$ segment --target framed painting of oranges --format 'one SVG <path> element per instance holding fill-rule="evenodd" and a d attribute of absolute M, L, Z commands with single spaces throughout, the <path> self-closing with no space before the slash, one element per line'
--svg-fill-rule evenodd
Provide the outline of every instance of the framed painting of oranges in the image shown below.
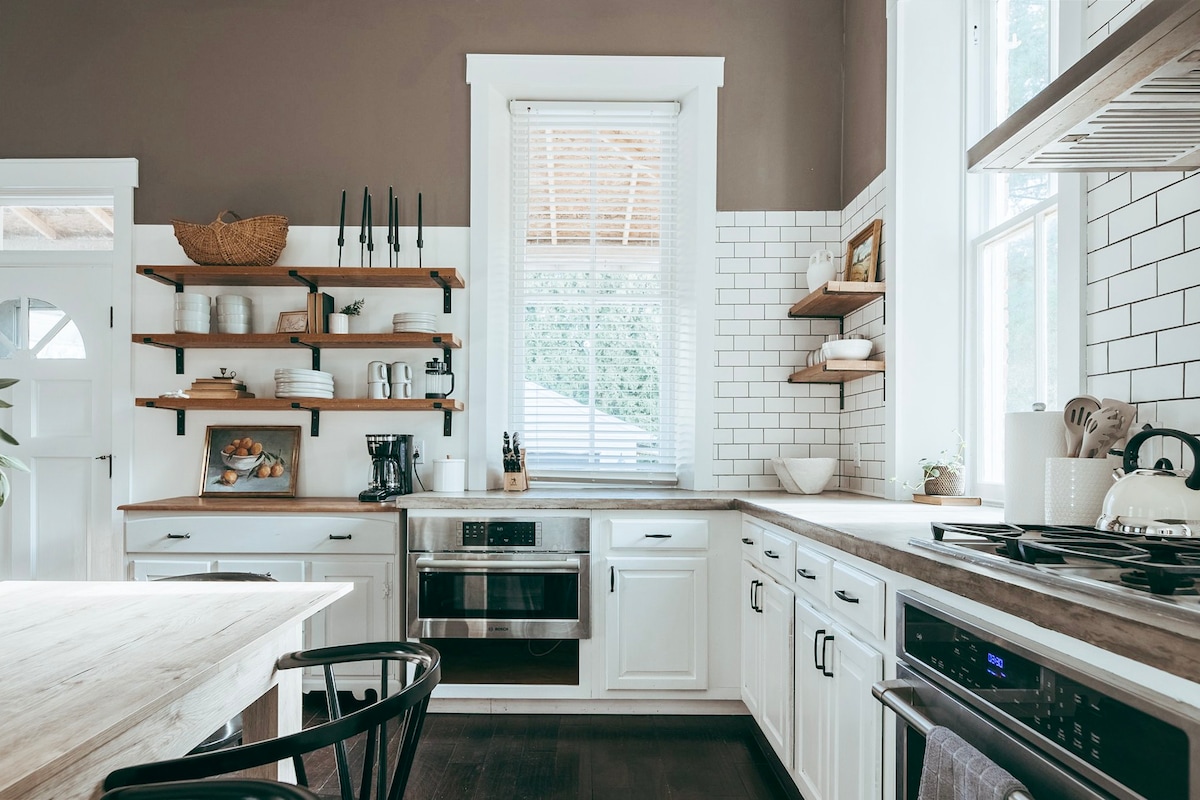
<path fill-rule="evenodd" d="M 200 496 L 295 497 L 299 458 L 300 426 L 208 426 L 206 434 L 201 479 Z"/>

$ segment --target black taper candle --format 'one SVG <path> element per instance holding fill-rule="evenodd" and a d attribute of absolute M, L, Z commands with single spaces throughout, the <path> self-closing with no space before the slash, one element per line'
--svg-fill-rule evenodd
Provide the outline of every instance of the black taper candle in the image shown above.
<path fill-rule="evenodd" d="M 367 206 L 368 200 L 368 187 L 364 187 L 362 206 L 362 210 L 360 232 L 359 240 L 361 244 L 366 244 L 366 239 L 367 216 L 368 212 Z"/>
<path fill-rule="evenodd" d="M 339 248 L 338 259 L 338 266 L 341 267 L 342 259 L 342 249 L 344 245 L 344 228 L 345 222 L 346 192 L 343 188 L 341 196 L 341 205 L 339 225 L 339 231 L 337 243 Z"/>
<path fill-rule="evenodd" d="M 394 221 L 393 216 L 393 202 L 394 198 L 393 187 L 389 185 L 388 214 L 387 234 L 388 252 L 388 263 L 389 267 L 393 265 L 393 259 L 392 250 L 390 246 L 393 242 L 393 225 Z"/>
<path fill-rule="evenodd" d="M 417 236 L 418 262 L 419 266 L 423 266 L 422 252 L 423 246 L 423 200 L 422 195 L 419 191 L 418 196 L 418 227 Z"/>
<path fill-rule="evenodd" d="M 372 262 L 373 248 L 373 225 L 372 198 L 368 194 L 367 201 L 367 238 L 368 266 L 373 266 Z"/>
<path fill-rule="evenodd" d="M 400 266 L 399 255 L 400 246 L 399 223 L 399 200 L 398 195 L 393 199 L 394 207 L 394 212 L 393 216 L 394 222 L 394 235 L 393 248 L 396 255 L 395 264 L 398 268 Z"/>

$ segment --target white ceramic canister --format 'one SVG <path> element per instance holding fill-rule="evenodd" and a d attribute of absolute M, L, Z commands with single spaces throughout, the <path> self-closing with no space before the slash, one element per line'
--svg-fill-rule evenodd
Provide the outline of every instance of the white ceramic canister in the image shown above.
<path fill-rule="evenodd" d="M 1070 458 L 1046 458 L 1045 485 L 1045 525 L 1072 525 L 1095 526 L 1103 508 L 1104 498 L 1113 484 L 1113 469 L 1106 459 Z"/>
<path fill-rule="evenodd" d="M 431 490 L 435 492 L 461 492 L 465 490 L 465 460 L 447 457 L 442 459 L 436 459 L 432 461 L 433 470 L 431 486 Z"/>

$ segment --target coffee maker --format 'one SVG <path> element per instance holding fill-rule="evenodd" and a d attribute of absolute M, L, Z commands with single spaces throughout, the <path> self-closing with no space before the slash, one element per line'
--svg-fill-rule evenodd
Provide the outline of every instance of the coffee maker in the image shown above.
<path fill-rule="evenodd" d="M 405 434 L 366 434 L 368 451 L 372 459 L 368 488 L 359 493 L 358 500 L 365 502 L 380 502 L 390 497 L 412 493 L 413 489 L 413 435 Z"/>

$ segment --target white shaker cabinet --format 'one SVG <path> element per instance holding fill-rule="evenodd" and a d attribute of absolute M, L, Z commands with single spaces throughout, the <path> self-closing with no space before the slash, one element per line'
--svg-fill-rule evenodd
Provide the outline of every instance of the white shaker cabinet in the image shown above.
<path fill-rule="evenodd" d="M 742 696 L 764 735 L 786 767 L 792 766 L 793 668 L 793 591 L 748 561 L 743 561 L 743 606 L 741 646 L 743 657 Z"/>

